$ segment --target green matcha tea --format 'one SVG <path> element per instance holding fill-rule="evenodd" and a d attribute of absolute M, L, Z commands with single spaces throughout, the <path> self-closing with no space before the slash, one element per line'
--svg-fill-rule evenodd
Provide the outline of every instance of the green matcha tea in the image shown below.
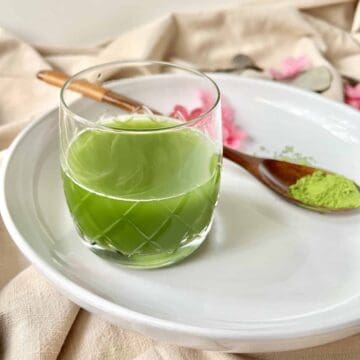
<path fill-rule="evenodd" d="M 158 258 L 169 256 L 198 238 L 203 238 L 209 228 L 212 218 L 213 210 L 217 201 L 220 173 L 220 157 L 213 143 L 198 130 L 182 127 L 176 128 L 177 123 L 173 120 L 163 117 L 152 118 L 143 116 L 116 119 L 102 123 L 102 127 L 84 130 L 78 134 L 68 147 L 62 169 L 65 194 L 70 211 L 80 233 L 92 247 L 109 250 L 125 257 L 140 258 L 148 257 L 155 265 Z"/>

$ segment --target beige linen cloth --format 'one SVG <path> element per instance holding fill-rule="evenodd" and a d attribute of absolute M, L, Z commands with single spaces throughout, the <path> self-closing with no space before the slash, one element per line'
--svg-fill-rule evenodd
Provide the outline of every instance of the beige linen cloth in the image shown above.
<path fill-rule="evenodd" d="M 25 125 L 58 104 L 59 91 L 35 79 L 35 74 L 38 70 L 50 68 L 62 69 L 70 74 L 94 64 L 113 60 L 145 58 L 187 62 L 199 67 L 214 68 L 226 67 L 236 53 L 247 53 L 263 68 L 275 67 L 284 57 L 306 55 L 310 58 L 313 65 L 324 64 L 330 68 L 334 77 L 332 85 L 325 95 L 341 102 L 343 96 L 340 75 L 347 75 L 360 80 L 360 8 L 356 1 L 328 0 L 271 1 L 267 0 L 230 8 L 194 13 L 178 13 L 166 16 L 151 24 L 124 34 L 115 40 L 91 49 L 74 50 L 70 49 L 36 49 L 0 29 L 0 148 L 5 149 L 19 130 Z M 81 309 L 58 293 L 56 289 L 24 259 L 10 239 L 3 225 L 0 225 L 0 358 L 7 359 L 133 359 L 141 360 L 170 359 L 176 360 L 255 359 L 340 359 L 345 360 L 360 359 L 360 335 L 331 344 L 311 349 L 284 353 L 235 355 L 193 350 L 156 342 L 150 339 L 109 324 Z"/>

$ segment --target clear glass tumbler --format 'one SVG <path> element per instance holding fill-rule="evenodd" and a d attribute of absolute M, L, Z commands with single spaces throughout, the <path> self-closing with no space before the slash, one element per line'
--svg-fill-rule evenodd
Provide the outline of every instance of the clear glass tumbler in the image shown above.
<path fill-rule="evenodd" d="M 61 91 L 60 118 L 60 146 L 61 166 L 64 190 L 69 209 L 77 229 L 85 244 L 97 254 L 131 267 L 152 268 L 169 265 L 186 257 L 200 246 L 210 229 L 218 196 L 220 177 L 222 149 L 220 96 L 218 87 L 209 77 L 195 70 L 174 64 L 152 61 L 114 62 L 93 67 L 78 73 L 68 80 Z M 97 100 L 81 95 L 73 90 L 81 90 Z M 127 106 L 129 99 L 137 101 L 136 106 Z M 99 96 L 99 86 L 104 88 L 103 95 Z"/>

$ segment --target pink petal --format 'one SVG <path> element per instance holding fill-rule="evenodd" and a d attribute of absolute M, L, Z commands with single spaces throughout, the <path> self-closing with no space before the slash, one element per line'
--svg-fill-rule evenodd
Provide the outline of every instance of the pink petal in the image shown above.
<path fill-rule="evenodd" d="M 189 115 L 189 120 L 194 119 L 199 116 L 204 112 L 202 108 L 196 108 L 192 110 Z"/>
<path fill-rule="evenodd" d="M 180 105 L 175 105 L 171 114 L 169 115 L 176 118 L 177 113 L 180 113 L 182 117 L 186 120 L 189 120 L 189 115 L 188 111 L 184 106 Z"/>
<path fill-rule="evenodd" d="M 230 135 L 230 131 L 226 128 L 223 127 L 222 129 L 223 139 L 225 139 L 229 137 Z"/>
<path fill-rule="evenodd" d="M 223 122 L 233 122 L 234 120 L 235 114 L 233 108 L 229 105 L 225 103 L 223 104 L 222 105 L 222 116 Z"/>
<path fill-rule="evenodd" d="M 351 99 L 347 98 L 345 101 L 346 103 L 356 109 L 360 110 L 360 99 Z"/>
<path fill-rule="evenodd" d="M 305 70 L 310 64 L 310 62 L 306 56 L 301 56 L 296 58 L 294 57 L 288 57 L 284 59 L 281 63 L 280 69 L 276 69 L 272 68 L 269 70 L 272 77 L 277 80 L 287 79 L 295 77 L 297 75 Z"/>
<path fill-rule="evenodd" d="M 352 86 L 348 84 L 346 84 L 344 90 L 347 97 L 356 99 L 360 99 L 360 82 L 358 85 Z"/>
<path fill-rule="evenodd" d="M 225 98 L 222 98 L 222 121 L 223 139 L 223 143 L 228 146 L 234 148 L 238 148 L 240 145 L 242 140 L 246 138 L 247 136 L 246 132 L 240 129 L 235 122 L 235 111 Z M 206 91 L 201 91 L 199 94 L 201 106 L 190 110 L 190 111 L 181 105 L 175 105 L 173 111 L 170 116 L 176 116 L 179 112 L 183 118 L 187 120 L 193 119 L 210 109 L 213 104 L 213 99 L 210 93 Z M 209 135 L 213 134 L 214 130 L 210 122 L 208 122 L 206 116 L 203 120 L 197 124 L 202 131 L 206 131 Z"/>
<path fill-rule="evenodd" d="M 213 101 L 213 99 L 210 93 L 204 90 L 203 90 L 201 91 L 200 92 L 200 99 L 202 102 L 203 107 L 205 110 L 206 111 L 210 109 L 212 105 Z"/>
<path fill-rule="evenodd" d="M 285 78 L 285 75 L 283 74 L 284 73 L 273 68 L 271 68 L 269 69 L 270 75 L 271 75 L 273 79 L 280 80 Z"/>
<path fill-rule="evenodd" d="M 236 149 L 240 146 L 241 142 L 240 139 L 228 137 L 229 138 L 224 138 L 223 141 L 224 145 L 228 146 L 232 148 Z"/>
<path fill-rule="evenodd" d="M 240 140 L 242 140 L 246 138 L 247 137 L 247 133 L 245 131 L 241 130 L 236 130 L 234 135 L 235 135 L 236 138 Z"/>

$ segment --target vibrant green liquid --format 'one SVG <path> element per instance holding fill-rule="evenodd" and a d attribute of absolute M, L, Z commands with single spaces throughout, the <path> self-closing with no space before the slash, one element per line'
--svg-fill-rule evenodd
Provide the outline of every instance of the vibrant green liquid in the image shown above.
<path fill-rule="evenodd" d="M 89 129 L 81 132 L 71 143 L 66 154 L 66 159 L 62 165 L 65 195 L 73 218 L 81 234 L 92 244 L 102 248 L 119 252 L 126 256 L 171 253 L 190 242 L 207 230 L 212 218 L 213 209 L 217 200 L 220 172 L 220 158 L 213 145 L 203 134 L 196 130 L 182 128 L 177 130 L 152 132 L 127 132 Z M 166 118 L 151 119 L 143 118 L 114 120 L 105 124 L 108 127 L 119 129 L 147 129 L 167 127 L 174 122 Z"/>

